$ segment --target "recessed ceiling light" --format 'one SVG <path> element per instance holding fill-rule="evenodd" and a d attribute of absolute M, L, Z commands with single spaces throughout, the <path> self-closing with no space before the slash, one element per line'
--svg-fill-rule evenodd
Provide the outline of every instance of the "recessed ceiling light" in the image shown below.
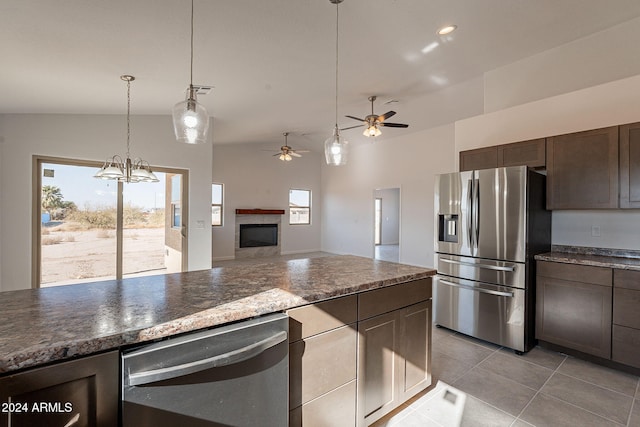
<path fill-rule="evenodd" d="M 437 32 L 438 35 L 447 35 L 451 33 L 457 29 L 457 26 L 455 25 L 448 25 L 439 29 Z"/>

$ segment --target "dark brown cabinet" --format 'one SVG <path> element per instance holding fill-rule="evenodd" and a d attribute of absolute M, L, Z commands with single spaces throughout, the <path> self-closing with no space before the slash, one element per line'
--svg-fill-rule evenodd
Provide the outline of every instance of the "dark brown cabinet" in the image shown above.
<path fill-rule="evenodd" d="M 490 147 L 485 147 L 477 149 L 462 151 L 459 154 L 459 170 L 463 171 L 494 168 L 498 166 L 498 161 L 497 146 L 492 146 Z"/>
<path fill-rule="evenodd" d="M 615 268 L 614 276 L 613 317 L 612 344 L 612 360 L 621 363 L 635 367 L 640 368 L 640 316 L 640 271 L 619 270 Z"/>
<path fill-rule="evenodd" d="M 320 426 L 331 427 L 354 426 L 356 422 L 356 358 L 357 336 L 357 297 L 353 295 L 297 308 L 287 311 L 290 320 L 289 391 L 290 413 L 289 426 L 304 427 Z"/>
<path fill-rule="evenodd" d="M 538 139 L 507 144 L 497 146 L 497 167 L 520 166 L 524 165 L 533 168 L 544 168 L 546 163 L 546 142 L 545 138 Z"/>
<path fill-rule="evenodd" d="M 618 170 L 618 126 L 605 128 L 557 136 L 547 138 L 546 147 L 547 189 L 547 209 L 591 209 L 618 208 L 618 189 L 619 185 Z"/>
<path fill-rule="evenodd" d="M 620 167 L 620 208 L 640 208 L 640 123 L 634 123 L 620 126 L 620 136 L 619 153 L 620 159 L 619 163 Z"/>
<path fill-rule="evenodd" d="M 607 359 L 611 358 L 612 291 L 612 270 L 608 268 L 538 261 L 537 265 L 536 296 L 536 335 L 537 339 Z"/>
<path fill-rule="evenodd" d="M 358 351 L 358 426 L 367 426 L 379 419 L 431 384 L 430 354 L 431 338 L 431 278 L 410 283 L 367 292 L 359 294 Z"/>
<path fill-rule="evenodd" d="M 462 171 L 484 169 L 499 167 L 518 166 L 528 166 L 534 168 L 544 168 L 546 163 L 546 147 L 545 138 L 531 140 L 499 145 L 464 151 L 459 152 L 459 170 Z"/>
<path fill-rule="evenodd" d="M 86 357 L 72 361 L 58 363 L 50 366 L 38 368 L 0 378 L 0 402 L 13 404 L 14 413 L 10 414 L 3 410 L 0 414 L 0 426 L 41 426 L 50 425 L 83 427 L 118 426 L 119 388 L 119 355 L 117 351 Z"/>

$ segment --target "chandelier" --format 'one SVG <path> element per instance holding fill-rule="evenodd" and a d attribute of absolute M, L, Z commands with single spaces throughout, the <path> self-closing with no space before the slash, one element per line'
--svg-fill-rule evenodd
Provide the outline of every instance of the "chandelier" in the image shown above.
<path fill-rule="evenodd" d="M 103 165 L 94 176 L 96 178 L 114 180 L 127 183 L 146 182 L 158 182 L 159 180 L 152 171 L 148 162 L 140 158 L 130 159 L 130 86 L 135 77 L 130 75 L 123 75 L 119 77 L 127 83 L 127 146 L 126 157 L 124 160 L 120 155 L 115 155 L 107 159 Z"/>

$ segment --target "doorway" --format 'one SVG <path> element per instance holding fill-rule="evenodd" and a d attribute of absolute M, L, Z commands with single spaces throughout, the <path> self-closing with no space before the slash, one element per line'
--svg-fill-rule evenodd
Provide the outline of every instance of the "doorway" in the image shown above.
<path fill-rule="evenodd" d="M 400 188 L 374 189 L 374 259 L 395 262 L 399 262 L 400 224 Z"/>
<path fill-rule="evenodd" d="M 93 175 L 102 164 L 96 162 L 40 157 L 34 159 L 34 226 L 33 287 L 45 287 L 184 271 L 184 260 L 186 212 L 186 171 L 154 168 L 154 172 L 159 179 L 158 183 L 142 183 L 128 184 L 110 180 L 95 179 Z"/>

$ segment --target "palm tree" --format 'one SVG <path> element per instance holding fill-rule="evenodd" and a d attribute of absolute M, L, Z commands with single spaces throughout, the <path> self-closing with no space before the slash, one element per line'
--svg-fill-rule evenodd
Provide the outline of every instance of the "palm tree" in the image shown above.
<path fill-rule="evenodd" d="M 59 187 L 55 186 L 46 185 L 42 187 L 42 194 L 41 205 L 43 210 L 51 214 L 53 210 L 59 208 L 63 206 L 63 196 Z"/>

